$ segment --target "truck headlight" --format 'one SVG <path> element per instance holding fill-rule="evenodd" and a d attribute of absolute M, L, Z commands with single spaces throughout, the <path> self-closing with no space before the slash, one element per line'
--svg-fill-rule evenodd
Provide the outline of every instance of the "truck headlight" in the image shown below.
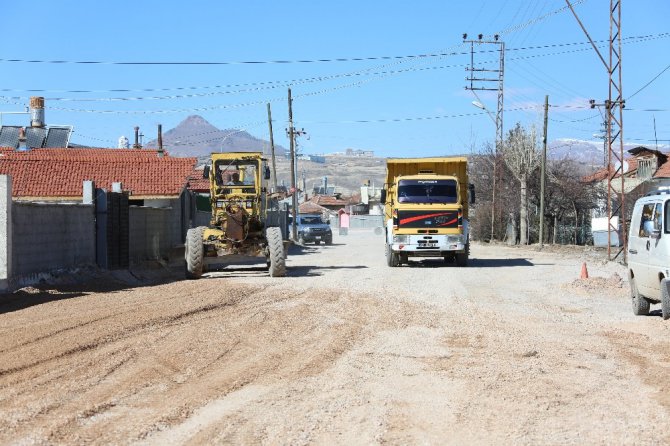
<path fill-rule="evenodd" d="M 447 243 L 456 243 L 460 244 L 464 243 L 464 236 L 462 235 L 449 235 L 447 238 Z"/>
<path fill-rule="evenodd" d="M 393 242 L 396 243 L 408 243 L 409 241 L 409 236 L 405 235 L 394 235 L 393 238 Z"/>

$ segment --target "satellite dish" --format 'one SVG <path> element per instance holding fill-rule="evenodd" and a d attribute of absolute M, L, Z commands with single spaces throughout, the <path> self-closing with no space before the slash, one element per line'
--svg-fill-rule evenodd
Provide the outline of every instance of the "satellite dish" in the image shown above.
<path fill-rule="evenodd" d="M 621 173 L 625 173 L 629 171 L 629 165 L 628 161 L 623 160 L 623 167 L 621 171 Z M 615 172 L 618 172 L 620 167 L 622 166 L 622 163 L 619 161 L 617 161 L 614 166 L 614 167 Z"/>

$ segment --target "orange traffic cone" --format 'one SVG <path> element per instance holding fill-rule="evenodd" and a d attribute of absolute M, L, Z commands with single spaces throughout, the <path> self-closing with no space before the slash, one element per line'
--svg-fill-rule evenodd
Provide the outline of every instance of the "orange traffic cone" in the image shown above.
<path fill-rule="evenodd" d="M 583 262 L 581 270 L 581 273 L 580 278 L 583 279 L 588 279 L 588 272 L 587 267 L 585 262 Z"/>

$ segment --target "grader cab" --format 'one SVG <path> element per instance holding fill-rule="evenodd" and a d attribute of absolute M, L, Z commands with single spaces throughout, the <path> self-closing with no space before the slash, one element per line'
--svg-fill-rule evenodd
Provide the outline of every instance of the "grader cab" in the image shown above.
<path fill-rule="evenodd" d="M 185 247 L 186 269 L 186 278 L 197 279 L 206 271 L 213 269 L 217 266 L 248 262 L 254 258 L 265 258 L 270 277 L 278 277 L 286 275 L 286 251 L 280 226 L 269 222 L 278 220 L 269 215 L 277 205 L 267 193 L 267 181 L 270 177 L 270 171 L 261 152 L 233 152 L 211 154 L 211 164 L 205 166 L 203 176 L 209 179 L 210 185 L 211 220 L 209 226 L 188 229 Z"/>

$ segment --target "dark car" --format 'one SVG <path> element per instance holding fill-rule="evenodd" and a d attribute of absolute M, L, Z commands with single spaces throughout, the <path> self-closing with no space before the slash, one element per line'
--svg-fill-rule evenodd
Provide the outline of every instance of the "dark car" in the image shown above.
<path fill-rule="evenodd" d="M 332 244 L 332 231 L 328 223 L 324 222 L 320 214 L 300 214 L 297 218 L 298 241 L 302 244 L 307 243 L 311 243 L 320 244 L 322 241 L 328 245 Z"/>

